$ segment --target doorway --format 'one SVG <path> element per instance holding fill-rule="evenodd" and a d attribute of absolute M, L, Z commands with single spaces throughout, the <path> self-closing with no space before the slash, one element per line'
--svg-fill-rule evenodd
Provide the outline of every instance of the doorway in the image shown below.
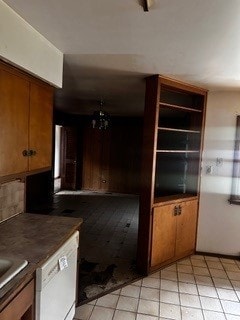
<path fill-rule="evenodd" d="M 80 164 L 78 160 L 78 154 L 79 150 L 78 145 L 78 131 L 76 127 L 68 126 L 63 126 L 61 130 L 61 167 L 60 165 L 61 171 L 61 185 L 60 190 L 76 190 L 78 186 L 78 168 Z"/>
<path fill-rule="evenodd" d="M 55 125 L 55 140 L 54 159 L 54 193 L 60 191 L 61 187 L 61 176 L 60 172 L 61 162 L 61 140 L 62 126 L 58 125 Z"/>

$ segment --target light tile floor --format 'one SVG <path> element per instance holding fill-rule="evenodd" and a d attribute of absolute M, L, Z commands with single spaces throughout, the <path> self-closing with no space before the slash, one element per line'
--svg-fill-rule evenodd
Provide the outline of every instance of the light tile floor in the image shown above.
<path fill-rule="evenodd" d="M 91 302 L 76 309 L 75 319 L 82 320 L 164 320 L 170 319 L 180 320 L 240 320 L 240 261 L 206 256 L 194 255 L 189 258 L 182 260 L 151 275 Z"/>

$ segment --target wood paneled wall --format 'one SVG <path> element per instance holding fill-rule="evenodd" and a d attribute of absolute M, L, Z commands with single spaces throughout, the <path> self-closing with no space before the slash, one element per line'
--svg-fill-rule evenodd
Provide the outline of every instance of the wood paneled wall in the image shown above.
<path fill-rule="evenodd" d="M 64 126 L 71 126 L 77 128 L 78 136 L 77 147 L 78 151 L 77 162 L 77 189 L 126 193 L 138 194 L 140 191 L 140 172 L 141 154 L 142 138 L 143 118 L 129 117 L 115 117 L 111 119 L 111 125 L 109 129 L 103 130 L 93 129 L 91 125 L 91 121 L 90 117 L 84 116 L 69 115 L 57 113 L 55 116 L 55 123 Z"/>
<path fill-rule="evenodd" d="M 109 181 L 108 176 L 109 170 L 110 136 L 110 130 L 102 130 L 94 129 L 89 126 L 86 126 L 84 131 L 83 156 L 83 160 L 82 175 L 83 179 L 82 184 L 82 188 L 88 190 L 109 190 Z"/>
<path fill-rule="evenodd" d="M 112 127 L 112 140 L 110 156 L 111 161 L 110 164 L 110 190 L 117 192 L 136 193 L 140 193 L 140 170 L 141 162 L 142 140 L 142 122 L 130 119 L 119 123 L 118 123 Z"/>
<path fill-rule="evenodd" d="M 117 118 L 112 121 L 111 128 L 107 130 L 92 129 L 89 125 L 84 128 L 83 159 L 83 178 L 82 189 L 91 190 L 99 190 L 112 192 L 133 193 L 139 193 L 140 183 L 141 144 L 142 130 L 142 123 L 141 119 L 131 118 Z"/>

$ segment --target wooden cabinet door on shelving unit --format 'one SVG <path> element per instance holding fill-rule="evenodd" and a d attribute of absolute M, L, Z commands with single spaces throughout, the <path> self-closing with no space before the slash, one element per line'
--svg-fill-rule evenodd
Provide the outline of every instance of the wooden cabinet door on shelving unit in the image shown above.
<path fill-rule="evenodd" d="M 176 257 L 181 258 L 185 255 L 190 254 L 194 251 L 196 238 L 197 219 L 198 201 L 196 200 L 191 200 L 193 201 L 188 201 L 180 203 L 181 213 L 177 217 L 177 222 L 176 245 L 176 251 L 175 253 Z"/>
<path fill-rule="evenodd" d="M 195 250 L 196 231 L 200 176 L 200 167 L 204 126 L 207 90 L 164 77 L 156 75 L 146 78 L 146 85 L 142 161 L 142 188 L 140 199 L 139 230 L 138 237 L 137 266 L 140 271 L 146 274 L 161 266 L 191 253 Z M 177 215 L 173 214 L 176 205 Z"/>
<path fill-rule="evenodd" d="M 191 254 L 194 250 L 195 246 L 197 219 L 197 212 L 198 200 L 192 200 L 190 201 L 178 202 L 171 204 L 162 205 L 153 209 L 152 239 L 151 263 L 151 267 L 155 268 L 162 265 L 167 262 L 171 262 L 186 255 Z"/>
<path fill-rule="evenodd" d="M 175 204 L 165 205 L 166 206 L 155 207 L 153 210 L 152 238 L 151 266 L 152 267 L 159 265 L 165 261 L 172 259 L 175 255 L 176 233 L 176 220 L 174 211 L 175 207 Z"/>
<path fill-rule="evenodd" d="M 45 171 L 50 169 L 52 162 L 52 121 L 53 99 L 53 88 L 49 85 L 44 83 L 21 71 L 2 62 L 0 62 L 0 132 L 0 146 L 1 150 L 0 169 L 0 177 L 4 180 L 8 175 L 13 177 L 19 174 L 25 174 L 30 172 Z"/>

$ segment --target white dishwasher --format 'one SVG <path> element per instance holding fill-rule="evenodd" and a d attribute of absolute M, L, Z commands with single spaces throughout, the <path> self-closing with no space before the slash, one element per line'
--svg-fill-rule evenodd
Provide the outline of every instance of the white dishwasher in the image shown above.
<path fill-rule="evenodd" d="M 79 239 L 79 233 L 77 230 L 64 244 L 61 248 L 52 255 L 36 272 L 36 320 L 72 320 L 75 313 L 77 269 L 77 259 Z"/>

